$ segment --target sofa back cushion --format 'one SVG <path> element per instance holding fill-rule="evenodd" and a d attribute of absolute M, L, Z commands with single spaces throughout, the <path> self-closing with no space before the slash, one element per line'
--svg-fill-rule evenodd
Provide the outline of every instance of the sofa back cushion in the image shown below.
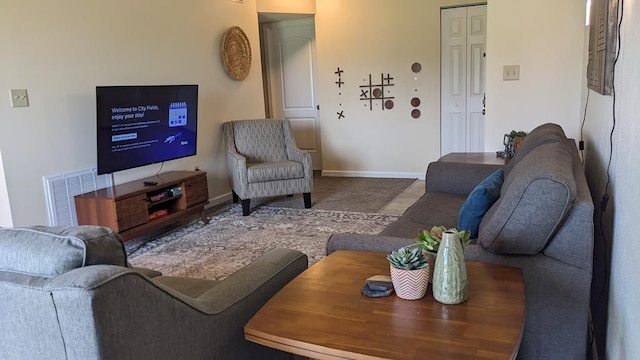
<path fill-rule="evenodd" d="M 122 239 L 119 235 L 109 228 L 97 226 L 61 226 L 57 227 L 36 226 L 27 228 L 0 228 L 0 271 L 5 271 L 47 277 L 53 277 L 78 267 L 102 264 L 126 266 L 127 260 Z"/>
<path fill-rule="evenodd" d="M 567 142 L 553 142 L 540 145 L 530 151 L 518 163 L 505 178 L 498 201 L 487 211 L 480 225 L 478 242 L 489 251 L 501 254 L 535 254 L 543 250 L 567 216 L 576 198 L 576 186 L 574 178 L 571 150 Z"/>
<path fill-rule="evenodd" d="M 523 140 L 514 156 L 504 169 L 505 178 L 509 174 L 514 167 L 530 152 L 534 149 L 543 144 L 554 142 L 562 142 L 566 141 L 566 137 L 564 131 L 559 125 L 551 123 L 547 123 L 537 127 L 530 132 Z"/>

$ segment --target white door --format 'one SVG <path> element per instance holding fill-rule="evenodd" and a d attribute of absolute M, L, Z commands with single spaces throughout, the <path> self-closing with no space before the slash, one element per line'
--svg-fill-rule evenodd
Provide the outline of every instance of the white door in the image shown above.
<path fill-rule="evenodd" d="M 315 27 L 313 17 L 263 24 L 263 37 L 266 49 L 265 69 L 267 97 L 267 115 L 276 118 L 286 118 L 290 120 L 298 147 L 310 153 L 312 157 L 314 170 L 321 170 L 322 166 L 319 115 L 319 108 L 316 101 L 315 82 Z"/>
<path fill-rule="evenodd" d="M 484 145 L 485 118 L 484 113 L 485 91 L 485 60 L 486 38 L 486 5 L 442 9 L 441 14 L 441 154 L 445 155 L 452 152 L 484 152 Z"/>

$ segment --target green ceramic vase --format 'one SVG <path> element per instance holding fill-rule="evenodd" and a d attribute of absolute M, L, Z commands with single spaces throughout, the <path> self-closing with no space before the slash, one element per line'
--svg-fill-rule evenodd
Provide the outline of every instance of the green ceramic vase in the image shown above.
<path fill-rule="evenodd" d="M 464 250 L 457 232 L 453 231 L 445 231 L 442 236 L 442 240 L 437 255 L 433 274 L 432 289 L 434 298 L 438 301 L 445 304 L 458 304 L 467 300 L 468 296 L 468 285 L 466 268 L 464 256 Z"/>

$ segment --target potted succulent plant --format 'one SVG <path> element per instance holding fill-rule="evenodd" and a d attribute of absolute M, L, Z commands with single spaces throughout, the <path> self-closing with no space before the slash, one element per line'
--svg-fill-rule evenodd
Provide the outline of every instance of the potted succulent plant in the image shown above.
<path fill-rule="evenodd" d="M 408 300 L 416 300 L 421 298 L 425 295 L 428 285 L 428 280 L 430 268 L 421 248 L 416 246 L 407 246 L 399 249 L 386 256 L 390 264 L 390 270 L 393 286 L 398 297 Z"/>
<path fill-rule="evenodd" d="M 523 139 L 526 137 L 527 133 L 523 131 L 517 131 L 513 130 L 509 133 L 510 143 L 510 150 L 511 156 L 515 155 Z"/>
<path fill-rule="evenodd" d="M 419 247 L 423 249 L 431 270 L 429 276 L 429 282 L 432 282 L 433 274 L 433 270 L 435 266 L 435 260 L 442 238 L 443 232 L 450 231 L 454 231 L 458 233 L 463 248 L 467 246 L 471 242 L 470 238 L 471 232 L 468 230 L 459 231 L 454 228 L 449 229 L 443 226 L 435 226 L 430 230 L 420 230 L 416 240 Z"/>

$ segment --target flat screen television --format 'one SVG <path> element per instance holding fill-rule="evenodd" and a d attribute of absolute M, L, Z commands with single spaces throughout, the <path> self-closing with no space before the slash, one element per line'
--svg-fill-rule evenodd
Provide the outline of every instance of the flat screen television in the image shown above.
<path fill-rule="evenodd" d="M 143 86 L 96 86 L 97 122 L 97 174 L 106 174 L 150 164 L 196 155 L 197 131 L 198 85 L 147 85 Z"/>

